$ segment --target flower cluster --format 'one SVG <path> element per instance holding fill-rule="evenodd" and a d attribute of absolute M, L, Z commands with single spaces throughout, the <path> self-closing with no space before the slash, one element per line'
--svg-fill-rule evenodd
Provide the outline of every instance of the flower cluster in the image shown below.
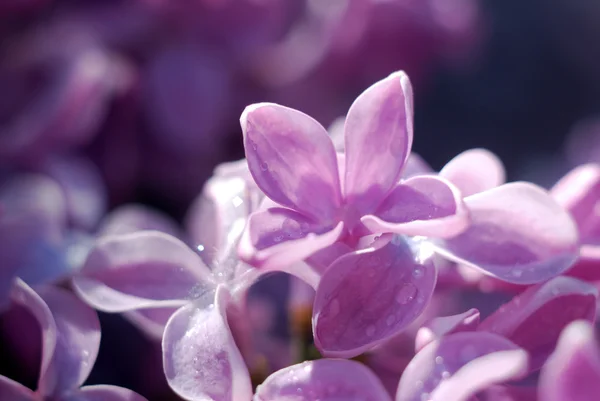
<path fill-rule="evenodd" d="M 137 205 L 124 205 L 108 213 L 93 172 L 80 159 L 60 159 L 44 165 L 44 174 L 29 174 L 8 182 L 0 189 L 0 249 L 3 253 L 0 300 L 9 338 L 18 339 L 21 320 L 33 317 L 41 334 L 41 360 L 36 391 L 0 375 L 0 400 L 136 401 L 144 398 L 129 390 L 111 385 L 82 385 L 92 370 L 100 343 L 100 324 L 95 310 L 122 315 L 160 345 L 164 377 L 175 394 L 187 401 L 367 400 L 426 401 L 595 400 L 600 386 L 600 353 L 594 332 L 600 280 L 598 241 L 600 186 L 600 166 L 588 163 L 573 170 L 548 190 L 527 182 L 506 182 L 502 162 L 484 148 L 464 151 L 436 172 L 412 150 L 414 101 L 411 83 L 405 72 L 396 72 L 366 89 L 352 104 L 342 122 L 328 132 L 316 120 L 297 110 L 272 103 L 248 105 L 240 117 L 246 159 L 218 166 L 189 210 L 184 230 L 160 212 Z"/>

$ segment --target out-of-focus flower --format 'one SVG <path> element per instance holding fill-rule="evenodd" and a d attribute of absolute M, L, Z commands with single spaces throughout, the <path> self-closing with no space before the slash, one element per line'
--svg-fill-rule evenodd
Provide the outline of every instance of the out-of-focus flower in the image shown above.
<path fill-rule="evenodd" d="M 437 317 L 425 324 L 417 333 L 415 347 L 418 352 L 432 342 L 464 332 L 489 332 L 510 340 L 528 353 L 529 357 L 527 372 L 533 372 L 539 370 L 553 351 L 564 328 L 574 321 L 583 320 L 594 323 L 596 316 L 598 290 L 591 285 L 573 278 L 560 276 L 545 283 L 530 287 L 524 292 L 499 308 L 479 324 L 479 312 L 475 309 L 453 316 Z"/>
<path fill-rule="evenodd" d="M 560 401 L 564 400 L 581 401 L 590 401 L 594 399 L 600 390 L 600 352 L 594 332 L 593 325 L 585 321 L 577 321 L 572 323 L 564 329 L 559 339 L 556 349 L 542 370 L 539 381 L 539 401 Z"/>
<path fill-rule="evenodd" d="M 35 285 L 59 280 L 68 276 L 77 270 L 82 264 L 89 246 L 91 234 L 106 210 L 106 192 L 98 173 L 93 164 L 82 158 L 62 156 L 48 158 L 34 173 L 16 172 L 0 183 L 0 205 L 5 212 L 0 217 L 0 230 L 3 240 L 0 246 L 2 254 L 6 261 L 2 268 L 3 279 L 1 284 L 10 287 L 11 277 L 18 276 L 30 285 Z"/>
<path fill-rule="evenodd" d="M 23 308 L 35 318 L 41 329 L 42 351 L 37 389 L 33 391 L 6 377 L 0 375 L 0 399 L 8 401 L 35 401 L 39 400 L 82 401 L 104 400 L 111 401 L 145 401 L 143 397 L 128 389 L 107 385 L 80 386 L 84 383 L 91 371 L 97 356 L 100 344 L 100 326 L 96 313 L 67 291 L 52 287 L 40 287 L 37 293 L 18 278 L 12 287 L 11 296 L 12 305 Z"/>
<path fill-rule="evenodd" d="M 314 120 L 301 112 L 273 104 L 259 104 L 247 107 L 241 118 L 248 166 L 258 186 L 276 205 L 266 210 L 254 213 L 250 217 L 239 248 L 241 258 L 249 263 L 264 269 L 280 268 L 302 260 L 340 241 L 354 247 L 359 237 L 370 233 L 391 232 L 408 235 L 420 235 L 436 237 L 452 237 L 467 227 L 468 217 L 458 193 L 446 180 L 432 176 L 411 178 L 398 183 L 412 144 L 412 90 L 406 74 L 399 72 L 375 84 L 358 97 L 350 109 L 345 124 L 345 152 L 339 163 L 333 145 L 324 128 Z"/>

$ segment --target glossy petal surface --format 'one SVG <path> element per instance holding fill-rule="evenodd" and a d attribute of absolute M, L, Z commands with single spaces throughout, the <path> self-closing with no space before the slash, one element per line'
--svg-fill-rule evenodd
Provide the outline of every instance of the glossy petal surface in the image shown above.
<path fill-rule="evenodd" d="M 254 266 L 268 269 L 283 268 L 300 261 L 333 244 L 340 237 L 343 227 L 343 223 L 339 223 L 334 227 L 323 226 L 290 209 L 278 208 L 271 208 L 264 211 L 255 212 L 250 216 L 239 245 L 239 253 L 240 259 Z"/>
<path fill-rule="evenodd" d="M 413 109 L 412 88 L 409 80 L 404 72 L 397 72 L 367 88 L 357 99 L 349 109 L 344 128 L 346 164 L 345 175 L 345 195 L 348 202 L 354 205 L 361 214 L 371 213 L 398 181 L 412 145 L 413 135 Z"/>
<path fill-rule="evenodd" d="M 241 122 L 248 165 L 254 179 L 263 192 L 270 198 L 281 205 L 300 211 L 314 218 L 331 220 L 341 204 L 341 192 L 335 150 L 326 130 L 314 119 L 298 111 L 274 104 L 262 103 L 246 107 L 241 118 Z"/>
<path fill-rule="evenodd" d="M 451 260 L 480 270 L 501 280 L 517 284 L 530 284 L 544 281 L 566 271 L 576 259 L 578 235 L 576 227 L 570 215 L 554 201 L 546 191 L 532 184 L 518 182 L 508 184 L 465 198 L 465 203 L 471 214 L 471 224 L 467 230 L 456 237 L 447 240 L 438 250 L 443 255 Z"/>
<path fill-rule="evenodd" d="M 469 214 L 462 201 L 461 195 L 455 187 L 449 182 L 434 176 L 416 176 L 408 179 L 395 187 L 378 208 L 375 215 L 366 215 L 360 220 L 372 233 L 390 232 L 412 236 L 424 236 L 442 238 L 453 237 L 466 229 L 469 222 Z"/>
<path fill-rule="evenodd" d="M 92 369 L 97 356 L 100 344 L 100 324 L 96 312 L 73 295 L 65 290 L 48 286 L 40 290 L 39 294 L 49 307 L 56 325 L 57 333 L 56 346 L 48 370 L 40 377 L 39 386 L 39 391 L 49 395 L 57 395 L 78 388 L 87 378 Z"/>
<path fill-rule="evenodd" d="M 218 287 L 213 304 L 199 300 L 182 307 L 171 318 L 167 324 L 163 340 L 163 364 L 168 383 L 174 391 L 186 400 L 205 400 L 226 401 L 251 400 L 252 390 L 249 373 L 231 334 L 227 321 L 226 310 L 230 294 L 222 287 Z"/>
<path fill-rule="evenodd" d="M 184 302 L 202 292 L 202 288 L 213 288 L 210 272 L 198 256 L 182 242 L 166 234 L 154 231 L 146 231 L 126 235 L 105 237 L 99 240 L 89 256 L 80 274 L 73 279 L 74 288 L 85 301 L 100 310 L 111 312 L 119 312 L 141 308 L 179 306 Z"/>
<path fill-rule="evenodd" d="M 420 401 L 424 399 L 438 401 L 471 401 L 476 392 L 494 384 L 522 377 L 527 373 L 527 353 L 509 341 L 499 336 L 490 333 L 480 332 L 464 332 L 453 334 L 428 344 L 417 354 L 409 364 L 401 377 L 395 401 Z"/>
<path fill-rule="evenodd" d="M 513 298 L 509 303 L 505 304 L 481 323 L 479 330 L 489 331 L 505 337 L 529 352 L 531 356 L 531 370 L 538 369 L 554 349 L 559 336 L 564 327 L 574 320 L 584 319 L 590 321 L 594 321 L 596 315 L 597 289 L 591 285 L 573 278 L 560 276 L 553 279 L 543 284 L 528 288 L 525 292 Z"/>
<path fill-rule="evenodd" d="M 466 331 L 472 331 L 476 330 L 480 319 L 480 314 L 478 310 L 473 308 L 463 313 L 451 316 L 437 317 L 432 319 L 422 326 L 418 331 L 415 340 L 415 352 L 419 352 L 423 347 L 432 342 L 438 340 L 447 335 L 454 333 Z"/>
<path fill-rule="evenodd" d="M 315 299 L 313 313 L 313 331 L 316 345 L 322 354 L 333 357 L 353 357 L 400 332 L 416 319 L 424 310 L 432 295 L 436 279 L 436 269 L 431 259 L 422 259 L 402 239 L 395 239 L 389 243 L 375 243 L 373 247 L 340 257 L 327 269 L 320 282 Z"/>
<path fill-rule="evenodd" d="M 326 401 L 349 400 L 359 400 L 389 401 L 390 399 L 379 379 L 370 370 L 360 363 L 348 360 L 330 359 L 320 359 L 322 360 L 309 361 L 282 369 L 269 376 L 257 389 L 254 401 L 307 401 L 316 399 Z"/>

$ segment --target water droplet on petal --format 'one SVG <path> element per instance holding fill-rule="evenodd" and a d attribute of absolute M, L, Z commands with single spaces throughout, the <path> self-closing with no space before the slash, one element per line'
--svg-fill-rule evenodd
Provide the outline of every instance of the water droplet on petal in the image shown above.
<path fill-rule="evenodd" d="M 417 289 L 414 284 L 408 283 L 407 283 L 403 285 L 403 286 L 398 292 L 395 299 L 400 304 L 406 304 L 412 301 L 415 297 L 417 293 Z"/>
<path fill-rule="evenodd" d="M 512 269 L 512 275 L 517 278 L 521 277 L 523 273 L 522 271 L 518 269 L 514 269 L 513 271 Z"/>
<path fill-rule="evenodd" d="M 386 324 L 389 326 L 392 326 L 396 319 L 395 320 L 395 316 L 391 315 L 392 316 L 388 316 L 386 320 Z"/>
<path fill-rule="evenodd" d="M 448 379 L 450 376 L 450 372 L 448 371 L 443 371 L 442 374 L 442 378 L 444 379 Z"/>
<path fill-rule="evenodd" d="M 417 278 L 421 278 L 423 276 L 424 272 L 423 273 L 423 268 L 419 266 L 416 266 L 413 271 L 413 277 Z"/>
<path fill-rule="evenodd" d="M 370 337 L 374 335 L 376 329 L 374 325 L 371 325 L 367 327 L 366 331 L 366 335 Z"/>
<path fill-rule="evenodd" d="M 262 163 L 260 166 L 261 170 L 263 171 L 267 171 L 268 169 L 268 165 L 265 161 L 265 163 Z"/>
<path fill-rule="evenodd" d="M 439 356 L 438 355 L 435 359 L 435 363 L 439 365 L 443 364 L 444 360 L 443 357 Z"/>

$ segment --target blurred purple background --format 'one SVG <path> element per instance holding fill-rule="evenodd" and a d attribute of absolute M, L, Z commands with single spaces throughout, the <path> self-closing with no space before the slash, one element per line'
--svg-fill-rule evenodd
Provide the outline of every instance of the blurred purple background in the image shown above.
<path fill-rule="evenodd" d="M 71 0 L 4 0 L 0 5 L 0 184 L 26 172 L 44 173 L 58 179 L 72 172 L 87 183 L 96 179 L 109 208 L 134 201 L 156 207 L 180 221 L 217 163 L 243 158 L 239 117 L 246 104 L 265 101 L 280 103 L 306 112 L 327 126 L 345 113 L 353 99 L 371 84 L 398 69 L 407 70 L 415 88 L 415 150 L 436 169 L 466 148 L 485 147 L 497 153 L 507 166 L 509 180 L 525 178 L 549 186 L 573 164 L 600 160 L 600 99 L 600 3 L 589 0 L 500 1 L 480 0 Z M 101 315 L 104 335 L 99 359 L 89 383 L 112 383 L 132 388 L 152 399 L 167 399 L 158 344 L 148 340 L 118 316 Z M 30 385 L 36 376 L 12 359 L 14 341 L 0 341 L 0 372 Z M 98 218 L 77 216 L 79 226 L 92 230 Z M 30 333 L 32 322 L 24 320 L 17 332 Z M 286 281 L 273 287 L 284 294 Z"/>

